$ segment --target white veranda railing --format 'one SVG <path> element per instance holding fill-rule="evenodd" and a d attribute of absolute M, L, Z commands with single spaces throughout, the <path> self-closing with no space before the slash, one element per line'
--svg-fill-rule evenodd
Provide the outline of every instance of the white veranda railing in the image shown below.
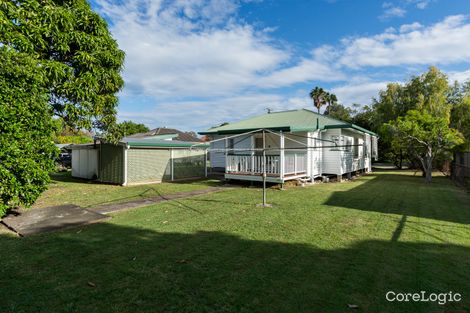
<path fill-rule="evenodd" d="M 258 175 L 262 174 L 264 170 L 263 165 L 263 155 L 226 155 L 226 173 L 235 173 L 251 175 Z M 306 153 L 286 153 L 284 159 L 284 175 L 293 175 L 306 173 L 307 169 L 307 157 Z M 266 155 L 266 173 L 269 175 L 280 175 L 281 173 L 280 161 L 281 157 L 278 155 Z"/>

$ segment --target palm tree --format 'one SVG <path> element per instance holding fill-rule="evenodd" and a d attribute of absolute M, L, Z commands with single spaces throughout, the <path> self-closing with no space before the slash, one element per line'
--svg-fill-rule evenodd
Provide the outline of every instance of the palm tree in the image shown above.
<path fill-rule="evenodd" d="M 314 106 L 317 108 L 318 112 L 319 114 L 320 112 L 320 107 L 326 104 L 326 97 L 327 93 L 322 89 L 324 88 L 316 87 L 310 91 L 310 97 L 313 101 Z"/>
<path fill-rule="evenodd" d="M 335 94 L 327 92 L 326 91 L 325 101 L 327 104 L 327 111 L 330 111 L 331 105 L 333 105 L 337 104 L 338 100 Z"/>

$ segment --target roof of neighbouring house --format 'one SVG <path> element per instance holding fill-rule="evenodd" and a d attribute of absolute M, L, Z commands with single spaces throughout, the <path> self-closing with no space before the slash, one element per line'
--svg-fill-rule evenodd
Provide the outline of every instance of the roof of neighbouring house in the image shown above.
<path fill-rule="evenodd" d="M 154 137 L 160 139 L 170 139 L 185 142 L 201 142 L 203 141 L 190 133 L 181 131 L 176 129 L 162 127 L 156 128 L 144 133 L 140 133 L 128 136 L 127 138 L 139 138 Z"/>
<path fill-rule="evenodd" d="M 171 140 L 157 139 L 149 137 L 143 138 L 134 138 L 126 137 L 119 142 L 126 144 L 130 147 L 140 147 L 171 148 L 189 148 L 202 149 L 210 146 L 201 142 L 191 142 L 185 141 Z"/>
<path fill-rule="evenodd" d="M 262 129 L 279 130 L 291 132 L 310 131 L 320 129 L 343 128 L 351 128 L 376 136 L 378 135 L 357 125 L 338 120 L 312 111 L 307 109 L 300 109 L 298 110 L 293 110 L 277 112 L 273 112 L 250 118 L 236 122 L 224 124 L 199 133 L 204 135 L 209 134 L 231 134 L 242 133 Z"/>

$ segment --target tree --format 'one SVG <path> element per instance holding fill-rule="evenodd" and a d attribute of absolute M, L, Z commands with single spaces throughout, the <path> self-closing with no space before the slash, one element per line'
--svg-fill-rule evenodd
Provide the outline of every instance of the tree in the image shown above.
<path fill-rule="evenodd" d="M 48 93 L 48 101 L 54 115 L 61 117 L 67 125 L 79 129 L 90 129 L 94 127 L 107 131 L 115 122 L 116 109 L 118 101 L 115 94 L 123 87 L 123 81 L 120 75 L 124 59 L 124 52 L 119 50 L 116 42 L 108 31 L 106 22 L 97 14 L 93 12 L 86 0 L 18 0 L 0 2 L 0 44 L 19 53 L 25 53 L 39 61 L 42 71 L 41 79 L 46 82 Z"/>
<path fill-rule="evenodd" d="M 141 123 L 137 123 L 130 121 L 124 121 L 118 124 L 121 129 L 121 131 L 125 137 L 126 136 L 132 135 L 138 133 L 144 133 L 149 131 L 148 127 Z"/>
<path fill-rule="evenodd" d="M 327 92 L 325 96 L 325 101 L 327 105 L 327 109 L 325 110 L 329 110 L 329 108 L 331 105 L 335 105 L 338 104 L 338 100 L 336 95 L 332 93 Z"/>
<path fill-rule="evenodd" d="M 338 103 L 335 102 L 328 105 L 324 113 L 324 115 L 341 120 L 346 122 L 350 122 L 352 121 L 351 114 L 351 109 L 344 106 Z"/>
<path fill-rule="evenodd" d="M 377 130 L 374 124 L 374 120 L 376 119 L 376 112 L 370 107 L 366 105 L 361 108 L 353 111 L 352 123 L 353 123 L 364 128 L 377 132 Z M 354 104 L 353 103 L 353 107 L 356 107 L 360 105 Z"/>
<path fill-rule="evenodd" d="M 111 134 L 115 127 L 117 100 L 115 94 L 123 87 L 123 81 L 120 75 L 124 59 L 124 52 L 118 49 L 117 44 L 108 31 L 106 23 L 100 16 L 93 12 L 86 0 L 25 0 L 5 1 L 1 0 L 0 5 L 0 118 L 1 122 L 0 143 L 0 215 L 8 208 L 19 205 L 31 205 L 46 187 L 49 180 L 48 172 L 52 170 L 56 150 L 52 141 L 53 128 L 52 115 L 60 116 L 70 127 L 77 129 L 90 129 L 94 127 Z"/>
<path fill-rule="evenodd" d="M 442 117 L 448 120 L 450 119 L 450 113 L 452 105 L 448 98 L 451 90 L 448 81 L 447 76 L 435 67 L 430 67 L 427 72 L 419 76 L 413 77 L 409 83 L 405 86 L 405 101 L 411 104 L 404 108 L 407 112 L 412 107 L 418 110 L 427 112 L 432 115 Z"/>
<path fill-rule="evenodd" d="M 448 152 L 457 145 L 463 142 L 462 136 L 457 130 L 450 128 L 448 120 L 444 117 L 439 117 L 431 114 L 425 111 L 411 110 L 404 117 L 400 117 L 395 121 L 387 124 L 395 134 L 393 140 L 401 146 L 407 147 L 409 153 L 420 161 L 425 175 L 425 181 L 429 184 L 432 180 L 433 160 L 437 157 Z"/>
<path fill-rule="evenodd" d="M 381 155 L 389 156 L 389 160 L 396 164 L 401 164 L 404 159 L 408 159 L 412 160 L 412 156 L 408 155 L 408 149 L 404 146 L 399 146 L 396 142 L 392 142 L 393 137 L 388 133 L 389 129 L 383 125 L 395 120 L 406 115 L 409 110 L 417 110 L 421 112 L 426 112 L 434 116 L 444 118 L 449 122 L 452 105 L 449 97 L 451 89 L 448 83 L 446 76 L 435 67 L 430 67 L 428 71 L 421 75 L 412 77 L 406 84 L 389 83 L 384 91 L 380 91 L 378 99 L 373 99 L 372 110 L 376 112 L 372 116 L 372 129 L 377 131 L 380 135 L 379 148 L 382 152 Z"/>
<path fill-rule="evenodd" d="M 376 129 L 379 129 L 383 124 L 395 119 L 406 114 L 408 110 L 416 108 L 416 104 L 412 104 L 407 101 L 406 90 L 405 92 L 406 87 L 401 85 L 397 83 L 391 83 L 387 85 L 386 89 L 380 91 L 378 99 L 373 99 L 372 107 L 376 112 L 375 119 L 373 123 Z"/>
<path fill-rule="evenodd" d="M 54 128 L 53 141 L 58 144 L 82 144 L 89 143 L 93 142 L 93 137 L 92 133 L 83 130 L 79 130 L 72 128 L 64 123 L 64 121 L 60 118 L 54 118 L 53 121 Z"/>
<path fill-rule="evenodd" d="M 320 112 L 320 108 L 324 105 L 326 104 L 327 91 L 326 93 L 323 88 L 317 87 L 316 87 L 310 91 L 309 95 L 318 111 L 319 114 Z"/>
<path fill-rule="evenodd" d="M 465 139 L 465 142 L 460 146 L 458 148 L 463 151 L 470 151 L 470 82 L 468 82 L 462 86 L 454 86 L 453 91 L 455 91 L 451 94 L 452 98 L 451 120 L 450 125 L 461 132 Z"/>
<path fill-rule="evenodd" d="M 25 54 L 12 51 L 3 45 L 0 49 L 0 182 L 0 217 L 10 208 L 20 205 L 30 206 L 46 188 L 49 181 L 49 173 L 54 167 L 54 162 L 57 152 L 52 140 L 52 134 L 54 127 L 48 102 L 47 87 L 44 81 L 41 65 L 37 60 Z"/>

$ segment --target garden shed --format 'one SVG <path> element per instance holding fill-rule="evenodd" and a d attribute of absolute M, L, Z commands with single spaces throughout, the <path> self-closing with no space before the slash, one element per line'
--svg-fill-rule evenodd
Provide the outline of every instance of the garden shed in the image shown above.
<path fill-rule="evenodd" d="M 207 161 L 207 145 L 199 143 L 149 138 L 126 138 L 117 144 L 103 143 L 71 146 L 72 152 L 72 176 L 89 179 L 96 178 L 101 182 L 124 185 L 155 183 L 166 181 L 172 181 L 203 177 L 207 175 L 206 165 Z M 93 164 L 97 164 L 95 177 L 79 173 L 91 173 L 90 167 L 94 169 Z M 87 151 L 86 155 L 79 151 Z M 74 161 L 74 156 L 80 159 Z"/>

